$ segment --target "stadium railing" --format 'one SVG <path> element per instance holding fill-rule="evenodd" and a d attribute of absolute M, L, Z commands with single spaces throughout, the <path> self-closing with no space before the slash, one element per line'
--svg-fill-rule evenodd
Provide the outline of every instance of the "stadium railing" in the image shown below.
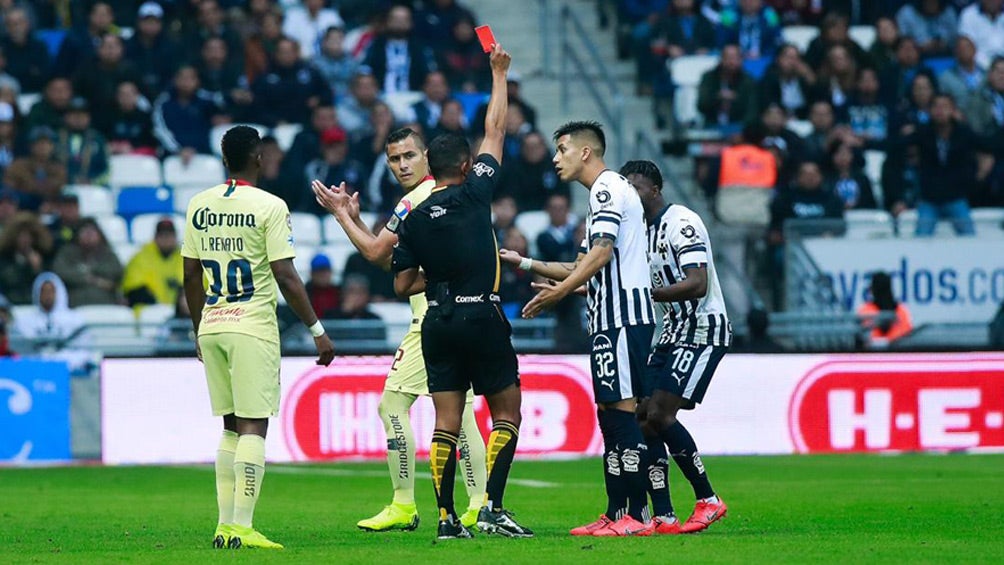
<path fill-rule="evenodd" d="M 570 114 L 571 86 L 573 82 L 584 88 L 593 100 L 604 120 L 610 124 L 610 133 L 611 141 L 607 144 L 613 147 L 613 162 L 623 163 L 625 159 L 624 110 L 625 101 L 623 93 L 604 62 L 595 43 L 591 38 L 586 28 L 570 6 L 564 5 L 559 12 L 558 47 L 562 54 L 558 73 L 561 107 L 563 114 Z M 590 66 L 577 54 L 584 51 L 592 61 Z M 596 87 L 600 82 L 608 93 L 604 94 Z"/>

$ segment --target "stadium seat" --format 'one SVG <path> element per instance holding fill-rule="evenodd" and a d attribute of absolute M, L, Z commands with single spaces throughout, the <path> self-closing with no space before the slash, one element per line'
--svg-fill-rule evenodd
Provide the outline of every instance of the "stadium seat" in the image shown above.
<path fill-rule="evenodd" d="M 698 88 L 702 75 L 716 66 L 719 61 L 718 55 L 694 55 L 678 57 L 669 62 L 670 72 L 675 89 L 674 98 L 674 111 L 679 122 L 685 126 L 700 122 L 700 115 L 697 109 L 697 100 Z"/>
<path fill-rule="evenodd" d="M 137 330 L 137 320 L 134 312 L 130 307 L 119 305 L 90 305 L 78 307 L 74 309 L 82 318 L 87 328 L 91 346 L 100 351 L 111 349 L 121 350 L 133 344 L 141 346 L 145 345 Z"/>
<path fill-rule="evenodd" d="M 40 29 L 35 32 L 35 37 L 43 42 L 46 46 L 50 57 L 54 60 L 57 56 L 67 33 L 65 29 Z"/>
<path fill-rule="evenodd" d="M 18 110 L 22 116 L 27 116 L 30 112 L 32 108 L 37 102 L 41 100 L 42 95 L 39 93 L 25 93 L 18 95 L 16 103 L 17 101 Z"/>
<path fill-rule="evenodd" d="M 195 186 L 205 189 L 225 181 L 226 175 L 223 165 L 219 158 L 209 155 L 195 155 L 188 164 L 184 165 L 181 158 L 177 156 L 171 156 L 166 158 L 163 165 L 164 183 L 175 188 L 182 187 L 187 188 Z"/>
<path fill-rule="evenodd" d="M 955 65 L 955 60 L 951 57 L 935 57 L 926 59 L 923 61 L 923 65 L 932 71 L 932 72 L 935 77 L 939 77 L 943 73 Z"/>
<path fill-rule="evenodd" d="M 1004 237 L 1004 208 L 973 208 L 971 215 L 975 225 L 977 233 L 980 237 L 993 237 L 995 238 Z"/>
<path fill-rule="evenodd" d="M 526 211 L 518 214 L 515 219 L 515 225 L 523 234 L 527 240 L 529 250 L 532 256 L 537 253 L 537 247 L 536 243 L 539 234 L 546 230 L 550 224 L 550 220 L 546 212 L 542 211 Z M 499 246 L 503 243 L 499 241 Z"/>
<path fill-rule="evenodd" d="M 844 219 L 847 225 L 845 237 L 853 239 L 865 239 L 889 237 L 894 237 L 894 221 L 891 215 L 883 210 L 847 210 L 844 214 Z"/>
<path fill-rule="evenodd" d="M 159 333 L 164 323 L 174 317 L 175 311 L 175 306 L 167 304 L 152 304 L 140 308 L 138 317 L 140 334 L 147 338 L 156 338 Z"/>
<path fill-rule="evenodd" d="M 868 50 L 875 42 L 877 34 L 875 27 L 871 25 L 859 25 L 855 26 L 851 26 L 848 31 L 849 37 L 863 49 Z"/>
<path fill-rule="evenodd" d="M 102 186 L 90 185 L 67 185 L 64 189 L 64 193 L 77 195 L 79 202 L 79 207 L 81 216 L 86 217 L 95 217 L 113 215 L 116 209 L 115 199 L 110 189 Z"/>
<path fill-rule="evenodd" d="M 386 339 L 389 344 L 397 344 L 401 342 L 408 330 L 412 317 L 410 305 L 406 302 L 380 302 L 370 304 L 369 309 L 383 320 L 387 327 L 387 334 Z"/>
<path fill-rule="evenodd" d="M 743 68 L 754 80 L 758 81 L 762 78 L 770 64 L 774 61 L 769 57 L 761 57 L 759 58 L 746 58 L 743 62 Z"/>
<path fill-rule="evenodd" d="M 801 53 L 805 53 L 810 43 L 819 35 L 820 29 L 815 26 L 787 26 L 781 29 L 782 38 L 785 43 L 789 43 L 795 45 Z"/>
<path fill-rule="evenodd" d="M 143 214 L 158 213 L 172 214 L 174 208 L 172 192 L 169 187 L 159 186 L 129 186 L 121 189 L 118 194 L 116 210 L 119 215 L 127 219 Z"/>
<path fill-rule="evenodd" d="M 795 133 L 801 137 L 806 137 L 811 134 L 814 128 L 812 124 L 807 120 L 790 119 L 786 124 L 787 129 Z"/>
<path fill-rule="evenodd" d="M 320 250 L 319 248 L 311 245 L 306 245 L 296 242 L 295 249 L 296 254 L 293 260 L 293 264 L 304 283 L 309 279 L 310 273 L 310 264 L 313 258 Z M 333 265 L 333 273 L 336 267 Z"/>
<path fill-rule="evenodd" d="M 126 244 L 130 243 L 128 226 L 125 220 L 121 217 L 117 215 L 112 215 L 108 216 L 100 216 L 95 218 L 107 240 L 113 247 L 120 244 Z"/>
<path fill-rule="evenodd" d="M 182 241 L 185 225 L 185 217 L 169 212 L 165 213 L 155 213 L 139 215 L 133 218 L 130 225 L 131 241 L 136 244 L 141 245 L 151 241 L 154 237 L 156 225 L 162 219 L 171 219 L 174 223 L 178 236 L 179 242 Z"/>
<path fill-rule="evenodd" d="M 142 155 L 128 154 L 130 155 L 112 155 L 109 159 L 109 167 L 110 171 L 109 182 L 111 188 L 117 190 L 125 186 L 160 186 L 163 182 L 161 164 L 155 157 Z"/>
<path fill-rule="evenodd" d="M 300 124 L 281 124 L 272 129 L 271 134 L 277 141 L 280 148 L 284 152 L 289 150 L 297 134 L 301 132 L 304 127 Z"/>
<path fill-rule="evenodd" d="M 334 216 L 329 214 L 323 217 L 322 221 L 324 237 L 324 241 L 329 245 L 348 244 L 350 240 Z M 294 237 L 299 237 L 294 225 Z"/>
<path fill-rule="evenodd" d="M 322 225 L 320 219 L 316 216 L 312 214 L 299 212 L 293 212 L 291 215 L 292 228 L 294 239 L 297 245 L 301 244 L 310 245 L 320 245 L 323 241 Z"/>
<path fill-rule="evenodd" d="M 865 164 L 864 169 L 865 174 L 872 183 L 874 196 L 878 204 L 882 207 L 884 200 L 884 193 L 882 185 L 882 169 L 887 155 L 885 151 L 877 150 L 866 150 L 864 153 Z"/>
<path fill-rule="evenodd" d="M 266 136 L 269 132 L 269 128 L 260 124 L 247 123 L 243 124 L 221 124 L 213 127 L 210 131 L 209 139 L 212 152 L 218 157 L 222 156 L 221 142 L 224 135 L 228 130 L 238 125 L 245 125 L 250 126 L 256 129 L 262 137 Z"/>
<path fill-rule="evenodd" d="M 128 264 L 128 263 L 139 250 L 141 246 L 139 245 L 127 242 L 117 242 L 112 245 L 113 252 L 115 253 L 120 262 L 124 266 Z"/>
<path fill-rule="evenodd" d="M 349 243 L 338 243 L 324 246 L 317 250 L 328 256 L 331 262 L 333 271 L 334 279 L 336 284 L 341 284 L 346 262 L 349 257 L 358 251 Z"/>
<path fill-rule="evenodd" d="M 383 97 L 383 101 L 389 106 L 397 120 L 402 121 L 408 121 L 413 119 L 411 107 L 413 104 L 423 99 L 424 93 L 417 91 L 407 91 L 403 92 L 388 93 Z"/>
<path fill-rule="evenodd" d="M 173 203 L 175 213 L 186 214 L 187 212 L 188 205 L 192 197 L 210 186 L 197 187 L 199 186 L 188 186 L 174 187 L 173 194 Z"/>

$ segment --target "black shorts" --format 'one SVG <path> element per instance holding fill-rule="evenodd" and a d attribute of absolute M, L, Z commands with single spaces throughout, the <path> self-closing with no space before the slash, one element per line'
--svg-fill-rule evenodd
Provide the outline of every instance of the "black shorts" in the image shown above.
<path fill-rule="evenodd" d="M 649 359 L 647 369 L 647 379 L 649 388 L 668 392 L 695 403 L 702 402 L 715 370 L 728 350 L 727 346 L 678 343 L 656 347 Z"/>
<path fill-rule="evenodd" d="M 641 398 L 645 392 L 645 359 L 650 348 L 655 325 L 640 325 L 611 329 L 592 334 L 590 359 L 595 403 L 606 404 L 632 398 Z"/>
<path fill-rule="evenodd" d="M 465 391 L 472 387 L 477 395 L 491 395 L 519 382 L 517 358 L 511 342 L 511 325 L 496 305 L 455 306 L 449 316 L 444 316 L 437 312 L 438 308 L 430 308 L 422 324 L 422 345 L 430 392 Z"/>

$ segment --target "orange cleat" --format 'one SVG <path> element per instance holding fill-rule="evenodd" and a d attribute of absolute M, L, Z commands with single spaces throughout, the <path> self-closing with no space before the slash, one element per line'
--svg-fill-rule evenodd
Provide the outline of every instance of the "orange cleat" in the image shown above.
<path fill-rule="evenodd" d="M 653 534 L 655 530 L 655 524 L 651 521 L 647 523 L 640 522 L 629 515 L 625 516 L 601 529 L 596 530 L 592 535 L 599 537 L 611 537 L 615 536 L 622 537 L 634 536 L 641 537 L 649 536 Z"/>
<path fill-rule="evenodd" d="M 684 524 L 681 529 L 683 533 L 694 533 L 702 531 L 706 529 L 713 523 L 725 517 L 727 513 L 727 507 L 723 500 L 719 499 L 717 503 L 710 503 L 702 501 L 698 501 L 692 514 Z"/>
<path fill-rule="evenodd" d="M 604 514 L 600 516 L 598 520 L 592 523 L 577 527 L 570 530 L 570 534 L 574 536 L 592 536 L 595 531 L 605 528 L 614 522 Z"/>
<path fill-rule="evenodd" d="M 655 526 L 654 533 L 662 535 L 675 535 L 684 533 L 680 522 L 676 517 L 670 518 L 662 516 L 653 517 L 652 522 Z"/>

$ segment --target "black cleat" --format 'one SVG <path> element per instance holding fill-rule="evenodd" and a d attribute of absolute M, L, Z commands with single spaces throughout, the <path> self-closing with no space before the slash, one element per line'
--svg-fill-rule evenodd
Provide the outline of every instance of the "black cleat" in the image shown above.
<path fill-rule="evenodd" d="M 451 517 L 450 519 L 439 521 L 437 539 L 443 540 L 452 539 L 468 539 L 474 537 L 472 533 L 457 520 Z"/>
<path fill-rule="evenodd" d="M 480 531 L 490 534 L 498 534 L 506 537 L 521 538 L 529 538 L 534 537 L 533 531 L 519 524 L 513 519 L 513 515 L 510 511 L 503 509 L 492 511 L 486 506 L 481 508 L 478 517 L 477 525 Z"/>

